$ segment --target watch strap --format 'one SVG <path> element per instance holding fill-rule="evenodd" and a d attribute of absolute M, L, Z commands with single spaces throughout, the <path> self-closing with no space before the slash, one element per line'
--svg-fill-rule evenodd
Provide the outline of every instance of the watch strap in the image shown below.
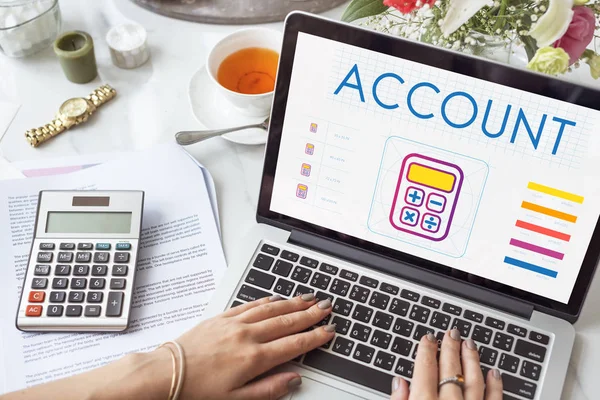
<path fill-rule="evenodd" d="M 109 101 L 116 96 L 116 90 L 109 85 L 107 84 L 101 86 L 92 92 L 86 99 L 90 101 L 94 104 L 94 106 L 98 107 Z"/>
<path fill-rule="evenodd" d="M 54 119 L 52 122 L 41 127 L 33 129 L 26 131 L 25 135 L 27 140 L 32 147 L 36 147 L 42 143 L 52 138 L 67 129 L 66 128 L 60 119 Z"/>

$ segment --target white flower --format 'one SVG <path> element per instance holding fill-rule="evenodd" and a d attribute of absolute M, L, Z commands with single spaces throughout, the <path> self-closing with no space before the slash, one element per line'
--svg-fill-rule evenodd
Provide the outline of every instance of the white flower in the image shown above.
<path fill-rule="evenodd" d="M 550 0 L 549 6 L 546 12 L 532 27 L 528 34 L 536 40 L 539 48 L 549 46 L 562 37 L 566 33 L 573 18 L 573 0 Z"/>
<path fill-rule="evenodd" d="M 441 25 L 441 29 L 445 36 L 449 36 L 453 33 L 472 17 L 482 8 L 489 3 L 489 0 L 450 0 L 450 5 Z"/>

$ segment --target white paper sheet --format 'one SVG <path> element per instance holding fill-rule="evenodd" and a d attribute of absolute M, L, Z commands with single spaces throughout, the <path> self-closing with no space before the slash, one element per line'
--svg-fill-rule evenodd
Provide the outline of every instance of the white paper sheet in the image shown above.
<path fill-rule="evenodd" d="M 168 340 L 175 338 L 199 322 L 205 307 L 225 270 L 226 264 L 208 194 L 201 171 L 185 151 L 176 145 L 169 144 L 77 172 L 63 175 L 0 182 L 0 302 L 4 305 L 0 309 L 0 350 L 3 355 L 0 367 L 5 382 L 4 393 L 98 367 L 132 351 L 147 351 Z M 33 228 L 32 215 L 35 211 L 36 194 L 42 189 L 77 189 L 81 188 L 108 190 L 128 189 L 145 191 L 145 209 L 143 219 L 142 245 L 139 256 L 135 286 L 134 302 L 129 330 L 123 333 L 79 333 L 67 334 L 45 333 L 21 333 L 15 327 L 15 316 Z M 24 227 L 26 240 L 20 240 L 18 230 Z M 189 184 L 190 179 L 199 183 L 195 185 Z"/>
<path fill-rule="evenodd" d="M 20 105 L 15 103 L 4 101 L 0 101 L 0 142 L 2 138 L 11 124 L 19 109 Z"/>
<path fill-rule="evenodd" d="M 0 180 L 13 179 L 20 179 L 26 177 L 22 173 L 4 158 L 0 156 Z"/>

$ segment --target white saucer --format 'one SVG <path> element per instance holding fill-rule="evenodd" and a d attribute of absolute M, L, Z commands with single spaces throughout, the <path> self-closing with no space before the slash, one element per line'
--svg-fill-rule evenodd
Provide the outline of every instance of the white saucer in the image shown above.
<path fill-rule="evenodd" d="M 251 117 L 240 114 L 219 92 L 213 81 L 210 78 L 204 65 L 199 70 L 195 72 L 190 81 L 188 91 L 192 111 L 197 121 L 208 129 L 218 129 L 258 123 L 263 122 L 266 117 Z M 259 128 L 254 128 L 230 133 L 220 136 L 225 139 L 235 143 L 250 145 L 256 145 L 265 144 L 267 140 L 267 131 Z"/>

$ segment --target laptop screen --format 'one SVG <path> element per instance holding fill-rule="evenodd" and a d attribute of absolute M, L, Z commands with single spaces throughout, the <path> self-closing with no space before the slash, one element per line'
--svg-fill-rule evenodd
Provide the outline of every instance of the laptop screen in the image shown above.
<path fill-rule="evenodd" d="M 270 207 L 271 211 L 425 259 L 563 303 L 568 303 L 600 212 L 600 137 L 593 134 L 600 123 L 599 111 L 328 39 L 300 32 L 297 41 Z"/>

